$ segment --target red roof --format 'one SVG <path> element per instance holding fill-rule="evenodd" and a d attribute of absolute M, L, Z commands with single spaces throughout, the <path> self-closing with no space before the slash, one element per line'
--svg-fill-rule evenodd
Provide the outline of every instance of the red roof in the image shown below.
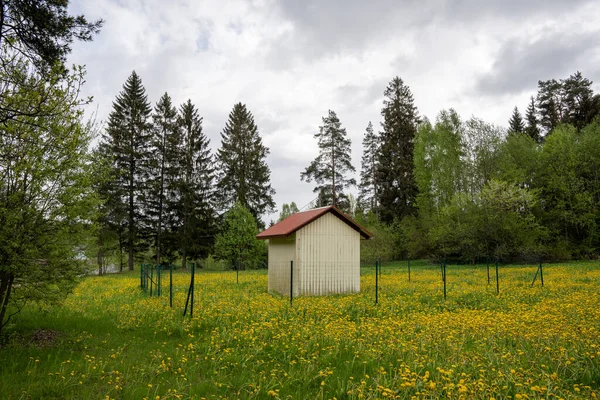
<path fill-rule="evenodd" d="M 279 222 L 257 235 L 257 239 L 266 239 L 276 237 L 287 237 L 308 224 L 329 212 L 333 213 L 335 215 L 341 220 L 358 232 L 366 239 L 370 239 L 373 235 L 351 218 L 335 207 L 333 206 L 328 206 L 302 212 L 298 212 Z"/>

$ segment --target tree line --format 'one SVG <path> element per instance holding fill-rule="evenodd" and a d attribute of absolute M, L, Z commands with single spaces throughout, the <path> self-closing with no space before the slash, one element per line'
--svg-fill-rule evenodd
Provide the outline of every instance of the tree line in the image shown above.
<path fill-rule="evenodd" d="M 592 93 L 591 82 L 578 72 L 565 79 L 539 81 L 537 95 L 531 98 L 524 120 L 516 106 L 506 129 L 473 117 L 465 121 L 452 109 L 441 111 L 434 122 L 419 118 L 409 88 L 397 77 L 386 88 L 380 133 L 375 133 L 370 122 L 364 136 L 357 218 L 372 229 L 376 238 L 363 246 L 364 259 L 412 257 L 447 258 L 473 262 L 486 256 L 507 259 L 528 259 L 541 256 L 554 259 L 596 257 L 600 250 L 600 179 L 600 95 Z"/>
<path fill-rule="evenodd" d="M 102 265 L 104 252 L 117 252 L 121 270 L 126 256 L 129 270 L 133 270 L 136 260 L 151 258 L 158 264 L 181 258 L 184 269 L 188 259 L 202 259 L 211 254 L 221 229 L 223 213 L 237 204 L 250 213 L 253 233 L 261 223 L 259 216 L 274 209 L 273 190 L 270 184 L 270 170 L 265 160 L 270 150 L 263 144 L 252 114 L 243 103 L 235 104 L 221 134 L 221 146 L 215 154 L 211 153 L 209 140 L 202 129 L 202 118 L 192 102 L 188 100 L 178 108 L 173 105 L 171 97 L 166 92 L 152 109 L 139 75 L 134 71 L 126 81 L 120 94 L 116 98 L 97 152 L 105 167 L 106 178 L 98 191 L 103 201 L 98 238 L 98 263 Z M 223 245 L 219 245 L 217 256 L 233 261 Z M 246 246 L 255 253 L 257 246 L 252 243 Z M 239 210 L 231 215 L 241 215 Z"/>

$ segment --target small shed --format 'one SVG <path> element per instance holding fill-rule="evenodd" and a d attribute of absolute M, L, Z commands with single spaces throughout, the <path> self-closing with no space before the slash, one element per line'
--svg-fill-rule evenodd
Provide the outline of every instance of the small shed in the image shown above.
<path fill-rule="evenodd" d="M 258 234 L 257 239 L 268 239 L 268 289 L 287 295 L 291 292 L 289 287 L 293 285 L 293 295 L 322 295 L 332 293 L 360 292 L 360 240 L 372 238 L 371 234 L 350 217 L 335 207 L 327 206 L 294 214 Z M 291 261 L 293 261 L 293 276 L 291 269 Z"/>

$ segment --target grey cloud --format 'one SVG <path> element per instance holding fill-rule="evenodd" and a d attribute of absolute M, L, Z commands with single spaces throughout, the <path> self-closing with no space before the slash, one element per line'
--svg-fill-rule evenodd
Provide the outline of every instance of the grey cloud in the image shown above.
<path fill-rule="evenodd" d="M 278 69 L 288 68 L 298 61 L 309 61 L 320 58 L 327 54 L 332 55 L 350 52 L 359 52 L 377 40 L 386 40 L 393 36 L 401 40 L 409 40 L 431 26 L 457 25 L 473 28 L 502 20 L 517 21 L 525 21 L 533 17 L 554 16 L 569 13 L 587 3 L 593 3 L 593 0 L 534 0 L 530 1 L 516 0 L 499 1 L 495 0 L 406 0 L 402 1 L 386 0 L 371 2 L 360 0 L 334 0 L 325 2 L 317 0 L 298 1 L 294 0 L 281 0 L 278 4 L 281 17 L 293 24 L 294 30 L 280 37 L 272 46 L 268 57 L 271 67 Z"/>
<path fill-rule="evenodd" d="M 494 95 L 517 94 L 536 88 L 538 80 L 566 77 L 577 69 L 582 70 L 586 64 L 593 63 L 588 58 L 589 54 L 600 50 L 600 32 L 588 33 L 574 33 L 568 34 L 556 32 L 545 36 L 534 42 L 522 42 L 517 39 L 510 40 L 504 43 L 498 52 L 491 71 L 480 76 L 475 84 L 475 92 L 484 95 Z"/>

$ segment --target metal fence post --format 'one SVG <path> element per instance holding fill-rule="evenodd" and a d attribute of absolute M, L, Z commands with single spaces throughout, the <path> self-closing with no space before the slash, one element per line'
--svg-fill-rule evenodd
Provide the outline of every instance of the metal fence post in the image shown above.
<path fill-rule="evenodd" d="M 161 296 L 162 283 L 161 279 L 162 271 L 161 264 L 159 264 L 157 265 L 158 283 L 157 296 Z"/>
<path fill-rule="evenodd" d="M 173 264 L 170 264 L 170 306 L 172 309 L 173 305 Z"/>
<path fill-rule="evenodd" d="M 488 286 L 490 283 L 490 275 L 489 260 L 489 256 L 486 255 L 486 260 L 487 272 L 487 276 Z"/>
<path fill-rule="evenodd" d="M 544 286 L 543 269 L 542 261 L 541 256 L 539 262 L 539 266 L 541 282 L 542 287 Z"/>
<path fill-rule="evenodd" d="M 496 273 L 496 278 L 497 294 L 499 294 L 499 280 L 498 263 L 498 258 L 496 258 L 496 263 L 495 267 Z"/>
<path fill-rule="evenodd" d="M 195 270 L 196 264 L 194 261 L 192 264 L 192 277 L 191 282 L 192 280 L 191 287 L 191 297 L 190 314 L 190 318 L 193 318 L 194 299 L 195 283 Z"/>
<path fill-rule="evenodd" d="M 152 297 L 153 291 L 153 286 L 154 270 L 153 265 L 150 265 L 150 272 L 151 270 L 150 277 L 150 297 Z"/>
<path fill-rule="evenodd" d="M 378 304 L 378 286 L 379 268 L 379 260 L 376 260 L 375 277 L 376 282 L 375 283 L 376 288 L 375 292 L 376 296 L 375 300 L 375 304 Z"/>
<path fill-rule="evenodd" d="M 291 260 L 290 263 L 290 306 L 294 305 L 293 304 L 293 260 Z"/>
<path fill-rule="evenodd" d="M 445 300 L 447 295 L 447 291 L 446 284 L 447 286 L 446 273 L 446 260 L 444 257 L 443 266 L 443 282 L 444 294 L 444 298 Z"/>

